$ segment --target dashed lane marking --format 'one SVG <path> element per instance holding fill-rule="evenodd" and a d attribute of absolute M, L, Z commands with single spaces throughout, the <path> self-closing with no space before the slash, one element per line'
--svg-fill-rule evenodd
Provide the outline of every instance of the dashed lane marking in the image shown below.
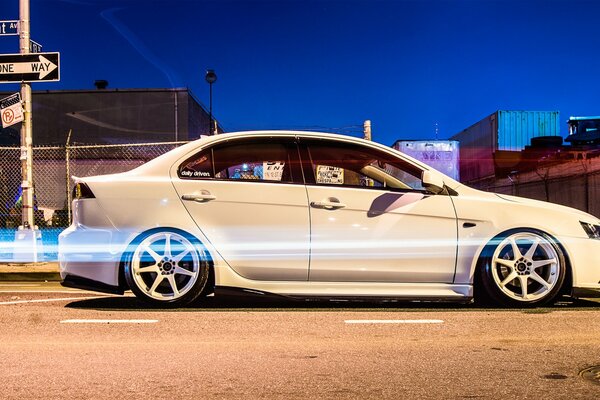
<path fill-rule="evenodd" d="M 141 324 L 157 323 L 160 320 L 138 319 L 70 319 L 68 320 L 63 320 L 59 323 L 82 324 Z"/>
<path fill-rule="evenodd" d="M 444 322 L 443 320 L 425 319 L 418 320 L 345 320 L 344 322 L 347 324 L 439 324 Z"/>

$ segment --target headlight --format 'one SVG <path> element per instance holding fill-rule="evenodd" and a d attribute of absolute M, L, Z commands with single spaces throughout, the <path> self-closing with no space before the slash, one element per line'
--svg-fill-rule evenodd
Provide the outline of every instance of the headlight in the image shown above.
<path fill-rule="evenodd" d="M 589 238 L 596 239 L 600 239 L 600 225 L 595 225 L 590 223 L 582 222 L 580 221 L 581 224 L 584 230 L 589 237 Z"/>

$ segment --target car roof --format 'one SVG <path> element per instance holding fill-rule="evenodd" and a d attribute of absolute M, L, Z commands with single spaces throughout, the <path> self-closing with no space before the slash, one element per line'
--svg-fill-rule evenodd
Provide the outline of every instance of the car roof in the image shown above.
<path fill-rule="evenodd" d="M 306 131 L 267 130 L 261 131 L 243 131 L 202 137 L 199 139 L 188 143 L 166 153 L 156 158 L 137 168 L 141 173 L 148 173 L 156 167 L 163 166 L 167 164 L 171 165 L 191 152 L 218 142 L 226 141 L 244 138 L 271 137 L 290 137 L 320 139 L 326 139 L 351 143 L 358 143 L 372 147 L 376 147 L 385 151 L 397 153 L 393 148 L 374 142 L 350 136 L 329 133 Z M 431 168 L 426 165 L 403 154 L 407 158 L 414 163 L 422 168 L 427 169 Z"/>

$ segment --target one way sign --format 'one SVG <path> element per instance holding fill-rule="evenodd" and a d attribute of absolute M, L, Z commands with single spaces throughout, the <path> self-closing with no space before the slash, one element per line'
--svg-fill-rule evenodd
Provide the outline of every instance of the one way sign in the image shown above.
<path fill-rule="evenodd" d="M 59 53 L 36 53 L 34 54 L 10 54 L 0 55 L 0 83 L 19 82 L 23 82 L 56 81 L 60 80 Z"/>

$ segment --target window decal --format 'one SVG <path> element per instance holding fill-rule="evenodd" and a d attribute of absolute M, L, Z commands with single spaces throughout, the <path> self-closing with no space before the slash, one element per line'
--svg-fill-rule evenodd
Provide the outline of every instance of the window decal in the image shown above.
<path fill-rule="evenodd" d="M 342 168 L 324 165 L 317 165 L 316 172 L 316 179 L 317 183 L 322 184 L 329 184 L 344 185 L 344 171 Z"/>
<path fill-rule="evenodd" d="M 206 154 L 201 154 L 198 158 L 194 158 L 186 162 L 179 170 L 179 176 L 182 178 L 212 178 L 212 164 L 211 160 L 210 153 L 204 153 Z"/>
<path fill-rule="evenodd" d="M 280 181 L 282 180 L 285 163 L 278 161 L 264 161 L 263 164 L 263 172 L 264 174 L 263 179 L 273 181 Z"/>

